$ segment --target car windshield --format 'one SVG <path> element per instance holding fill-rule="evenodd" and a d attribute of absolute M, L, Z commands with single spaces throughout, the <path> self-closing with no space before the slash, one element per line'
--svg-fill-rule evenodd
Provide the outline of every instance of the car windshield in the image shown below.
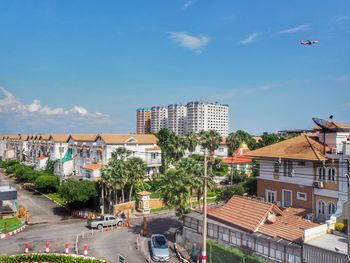
<path fill-rule="evenodd" d="M 164 236 L 155 236 L 154 239 L 154 247 L 157 248 L 167 248 L 167 244 L 166 240 Z"/>

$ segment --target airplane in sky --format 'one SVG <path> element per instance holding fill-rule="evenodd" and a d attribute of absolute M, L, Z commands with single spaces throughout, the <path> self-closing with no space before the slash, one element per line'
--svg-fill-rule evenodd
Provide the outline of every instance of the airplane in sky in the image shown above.
<path fill-rule="evenodd" d="M 301 40 L 300 44 L 303 45 L 313 45 L 318 43 L 318 41 L 316 40 L 305 40 L 307 41 Z"/>

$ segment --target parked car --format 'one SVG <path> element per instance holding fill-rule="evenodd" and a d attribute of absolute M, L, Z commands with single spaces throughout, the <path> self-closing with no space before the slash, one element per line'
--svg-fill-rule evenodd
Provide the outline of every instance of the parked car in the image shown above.
<path fill-rule="evenodd" d="M 102 215 L 102 216 L 96 219 L 89 219 L 87 222 L 88 227 L 91 228 L 98 228 L 99 230 L 103 228 L 104 227 L 117 226 L 121 226 L 123 223 L 123 219 L 121 218 L 110 215 Z"/>
<path fill-rule="evenodd" d="M 151 256 L 153 261 L 160 262 L 164 262 L 169 261 L 170 257 L 169 248 L 168 243 L 164 235 L 160 234 L 153 234 L 151 237 L 150 243 L 151 245 Z"/>

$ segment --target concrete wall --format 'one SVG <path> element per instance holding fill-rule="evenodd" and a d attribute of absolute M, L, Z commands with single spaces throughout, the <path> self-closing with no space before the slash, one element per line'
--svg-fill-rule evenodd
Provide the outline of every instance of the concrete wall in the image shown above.
<path fill-rule="evenodd" d="M 347 256 L 339 253 L 326 250 L 306 244 L 304 244 L 303 249 L 303 262 L 312 263 L 348 263 Z"/>

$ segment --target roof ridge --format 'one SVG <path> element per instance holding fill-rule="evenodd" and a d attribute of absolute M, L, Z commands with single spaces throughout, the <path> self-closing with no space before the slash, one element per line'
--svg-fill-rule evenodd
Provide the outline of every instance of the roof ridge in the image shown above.
<path fill-rule="evenodd" d="M 305 134 L 304 135 L 312 150 L 319 161 L 321 161 L 321 160 L 318 153 L 317 152 L 310 140 L 314 140 L 310 138 Z"/>

